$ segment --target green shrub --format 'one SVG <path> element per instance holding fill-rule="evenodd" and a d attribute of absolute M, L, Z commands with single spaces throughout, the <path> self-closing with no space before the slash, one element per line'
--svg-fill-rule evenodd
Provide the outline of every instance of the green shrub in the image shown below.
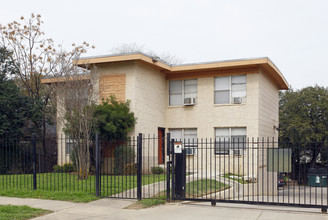
<path fill-rule="evenodd" d="M 124 169 L 127 164 L 133 164 L 135 159 L 135 153 L 133 148 L 128 146 L 119 146 L 121 147 L 117 147 L 114 151 L 114 174 L 117 175 L 121 175 L 124 173 Z"/>
<path fill-rule="evenodd" d="M 132 163 L 130 164 L 126 164 L 124 167 L 123 174 L 126 175 L 133 175 L 137 174 L 137 165 Z"/>
<path fill-rule="evenodd" d="M 54 165 L 53 168 L 54 172 L 57 173 L 63 172 L 63 167 L 59 165 Z"/>
<path fill-rule="evenodd" d="M 159 167 L 152 167 L 151 170 L 152 173 L 155 174 L 162 174 L 164 172 L 163 168 Z"/>
<path fill-rule="evenodd" d="M 73 167 L 76 171 L 77 163 L 78 165 L 78 160 L 77 153 L 78 155 L 77 150 L 77 146 L 74 146 L 72 149 L 70 156 L 70 161 L 71 159 Z"/>
<path fill-rule="evenodd" d="M 73 172 L 75 170 L 73 164 L 71 163 L 67 163 L 69 164 L 64 164 L 63 167 L 63 171 L 66 172 Z"/>

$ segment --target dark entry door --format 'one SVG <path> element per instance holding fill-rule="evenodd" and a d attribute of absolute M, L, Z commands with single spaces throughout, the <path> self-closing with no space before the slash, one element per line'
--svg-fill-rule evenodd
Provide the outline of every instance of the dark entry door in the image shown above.
<path fill-rule="evenodd" d="M 158 128 L 158 164 L 164 164 L 165 148 L 165 141 L 164 143 L 165 137 L 165 129 L 163 128 Z"/>

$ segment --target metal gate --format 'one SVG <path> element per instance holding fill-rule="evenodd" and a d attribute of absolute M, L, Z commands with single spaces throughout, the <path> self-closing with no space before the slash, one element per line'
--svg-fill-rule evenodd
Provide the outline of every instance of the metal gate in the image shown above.
<path fill-rule="evenodd" d="M 166 138 L 140 134 L 136 137 L 117 143 L 108 143 L 100 141 L 97 148 L 96 189 L 97 195 L 104 197 L 140 199 L 145 198 L 161 198 L 165 197 L 169 200 L 209 201 L 213 205 L 218 202 L 275 205 L 306 207 L 317 207 L 326 212 L 328 204 L 327 184 L 328 168 L 328 145 L 327 141 L 303 143 L 280 142 L 273 138 L 259 138 L 205 139 L 183 140 L 171 140 L 169 132 Z M 163 144 L 166 139 L 166 158 L 159 159 L 159 144 Z"/>
<path fill-rule="evenodd" d="M 237 138 L 235 139 L 222 139 L 172 140 L 168 142 L 167 151 L 172 172 L 171 187 L 172 193 L 167 196 L 174 200 L 209 201 L 214 205 L 218 202 L 275 205 L 306 207 L 316 207 L 321 208 L 323 212 L 327 212 L 328 192 L 327 178 L 328 174 L 328 146 L 327 141 L 294 144 L 286 142 L 279 142 L 274 139 L 253 139 Z"/>
<path fill-rule="evenodd" d="M 96 147 L 96 194 L 101 197 L 118 198 L 136 199 L 140 200 L 146 198 L 166 198 L 166 193 L 165 195 L 167 179 L 166 166 L 164 161 L 158 161 L 158 145 L 165 143 L 165 136 L 159 137 L 140 134 L 136 137 L 132 137 L 123 141 L 110 142 L 100 140 L 95 143 L 99 143 Z"/>

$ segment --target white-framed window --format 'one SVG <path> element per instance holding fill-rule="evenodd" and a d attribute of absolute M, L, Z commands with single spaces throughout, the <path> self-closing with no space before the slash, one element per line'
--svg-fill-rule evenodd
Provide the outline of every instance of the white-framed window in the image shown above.
<path fill-rule="evenodd" d="M 215 153 L 218 154 L 225 154 L 242 155 L 246 145 L 246 128 L 215 128 Z"/>
<path fill-rule="evenodd" d="M 184 147 L 186 151 L 186 155 L 192 155 L 197 154 L 197 129 L 192 128 L 194 129 L 184 128 L 186 129 L 169 129 L 169 133 L 171 133 L 171 139 L 173 139 L 178 142 L 182 142 Z"/>
<path fill-rule="evenodd" d="M 246 101 L 246 75 L 235 75 L 237 76 L 217 77 L 214 78 L 215 82 L 214 89 L 214 103 L 217 104 L 236 104 L 245 103 Z"/>
<path fill-rule="evenodd" d="M 193 98 L 197 99 L 197 79 L 189 79 L 187 80 L 170 80 L 169 83 L 169 105 L 172 106 L 176 106 L 183 105 L 184 103 L 184 99 L 187 98 Z"/>

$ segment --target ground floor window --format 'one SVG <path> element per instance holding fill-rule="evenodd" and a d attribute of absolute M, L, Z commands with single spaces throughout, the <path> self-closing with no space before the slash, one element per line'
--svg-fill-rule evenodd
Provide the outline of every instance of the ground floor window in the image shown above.
<path fill-rule="evenodd" d="M 229 154 L 238 155 L 242 155 L 246 145 L 246 129 L 245 127 L 243 128 L 215 128 L 215 153 L 218 154 L 225 155 Z"/>
<path fill-rule="evenodd" d="M 171 134 L 171 138 L 175 140 L 175 141 L 179 141 L 182 142 L 184 147 L 186 151 L 186 155 L 192 155 L 197 154 L 197 129 L 193 128 L 186 128 L 182 129 L 169 129 L 169 131 Z"/>
<path fill-rule="evenodd" d="M 76 144 L 76 140 L 73 139 L 69 137 L 67 137 L 65 141 L 65 153 L 67 154 L 71 154 Z"/>

